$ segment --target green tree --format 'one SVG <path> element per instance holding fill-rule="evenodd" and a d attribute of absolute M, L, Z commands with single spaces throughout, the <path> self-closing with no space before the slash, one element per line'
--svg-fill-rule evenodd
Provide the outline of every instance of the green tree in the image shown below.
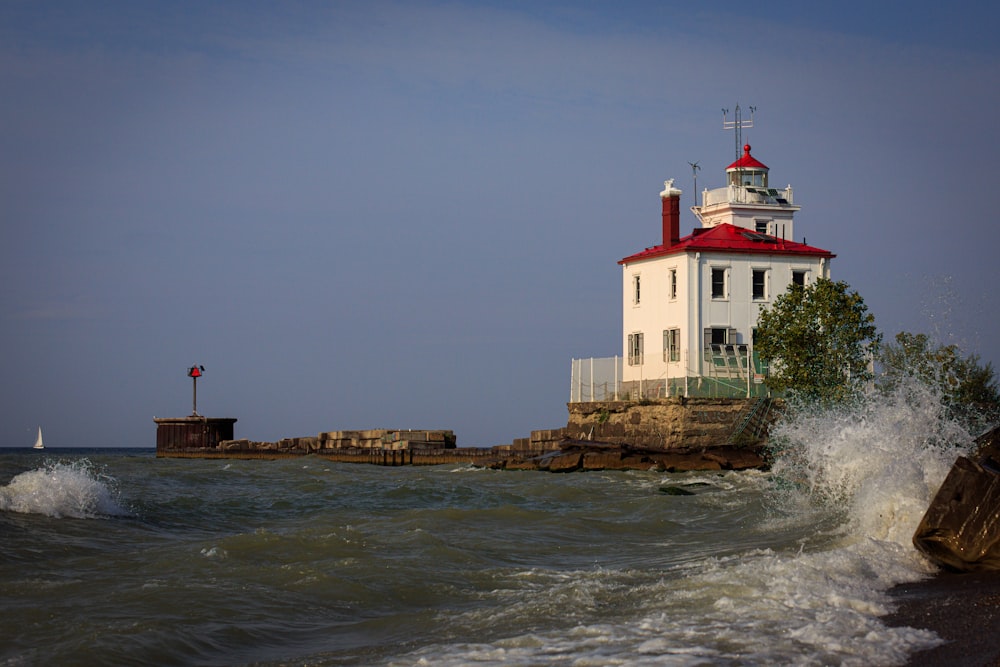
<path fill-rule="evenodd" d="M 942 402 L 953 416 L 963 419 L 972 427 L 978 419 L 986 421 L 996 418 L 1000 411 L 1000 390 L 991 364 L 982 365 L 978 355 L 962 356 L 959 348 L 954 345 L 933 345 L 927 334 L 915 334 L 900 332 L 895 337 L 895 342 L 888 343 L 881 349 L 878 360 L 881 372 L 877 382 L 878 389 L 887 392 L 893 391 L 910 378 L 914 378 L 923 384 L 932 387 L 940 393 Z"/>
<path fill-rule="evenodd" d="M 837 400 L 848 398 L 873 377 L 870 367 L 871 358 L 877 351 L 881 338 L 862 298 L 845 283 L 821 278 L 809 286 L 793 285 L 759 316 L 755 350 L 772 365 L 767 383 L 770 389 L 798 394 L 810 399 Z"/>

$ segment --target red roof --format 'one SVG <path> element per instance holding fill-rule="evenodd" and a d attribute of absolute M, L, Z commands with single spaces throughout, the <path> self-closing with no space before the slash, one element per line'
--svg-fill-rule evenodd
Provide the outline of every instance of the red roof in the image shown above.
<path fill-rule="evenodd" d="M 680 239 L 676 244 L 670 246 L 660 245 L 651 247 L 620 260 L 618 264 L 625 264 L 657 257 L 687 252 L 716 252 L 746 254 L 777 255 L 790 255 L 832 258 L 836 256 L 829 251 L 757 232 L 727 223 L 723 223 L 714 227 L 694 229 L 693 233 Z"/>
<path fill-rule="evenodd" d="M 744 155 L 727 167 L 727 172 L 731 170 L 751 168 L 769 170 L 767 166 L 760 162 L 750 155 L 751 146 L 748 144 L 744 144 Z"/>

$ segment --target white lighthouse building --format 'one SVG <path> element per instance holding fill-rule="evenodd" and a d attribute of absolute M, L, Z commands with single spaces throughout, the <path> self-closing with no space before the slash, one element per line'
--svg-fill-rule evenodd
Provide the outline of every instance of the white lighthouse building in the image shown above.
<path fill-rule="evenodd" d="M 769 168 L 752 156 L 750 144 L 746 144 L 742 156 L 726 168 L 726 185 L 701 192 L 701 204 L 690 208 L 702 225 L 687 236 L 680 236 L 680 190 L 673 186 L 673 180 L 666 181 L 662 193 L 662 243 L 621 259 L 623 304 L 622 315 L 622 360 L 615 374 L 615 393 L 621 398 L 649 398 L 671 396 L 747 396 L 764 391 L 760 383 L 765 370 L 753 356 L 753 341 L 759 313 L 793 283 L 808 285 L 820 278 L 829 278 L 833 253 L 795 241 L 794 215 L 800 208 L 795 205 L 791 186 L 774 189 L 769 182 Z"/>

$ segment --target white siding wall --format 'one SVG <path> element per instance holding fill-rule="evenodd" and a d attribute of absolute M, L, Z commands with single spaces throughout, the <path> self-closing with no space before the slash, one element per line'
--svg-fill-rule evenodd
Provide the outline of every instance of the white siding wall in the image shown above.
<path fill-rule="evenodd" d="M 623 265 L 623 314 L 622 347 L 625 364 L 622 378 L 624 382 L 680 377 L 703 372 L 705 330 L 713 327 L 736 330 L 736 338 L 729 343 L 750 344 L 760 311 L 786 290 L 792 281 L 793 271 L 806 271 L 809 284 L 821 277 L 829 277 L 829 265 L 821 259 L 734 253 L 683 253 Z M 664 329 L 680 329 L 682 354 L 679 362 L 665 361 L 663 337 Z M 629 334 L 643 334 L 643 364 L 629 365 Z M 712 268 L 726 270 L 727 294 L 721 299 L 712 297 Z M 752 277 L 754 269 L 766 271 L 766 291 L 763 299 L 754 299 L 752 293 Z M 672 269 L 677 271 L 677 299 L 669 299 L 669 277 Z M 640 300 L 634 304 L 634 280 L 638 275 L 640 283 Z"/>
<path fill-rule="evenodd" d="M 687 347 L 686 334 L 690 312 L 688 296 L 689 256 L 682 254 L 623 265 L 623 318 L 622 347 L 626 363 L 623 374 L 623 381 L 684 376 L 684 354 L 678 363 L 665 360 L 663 330 L 675 328 L 681 330 L 681 346 Z M 628 334 L 643 333 L 644 354 L 642 366 L 628 364 Z M 670 299 L 670 281 L 671 270 L 677 271 L 677 298 Z M 634 277 L 640 276 L 640 302 L 635 305 L 633 295 Z"/>

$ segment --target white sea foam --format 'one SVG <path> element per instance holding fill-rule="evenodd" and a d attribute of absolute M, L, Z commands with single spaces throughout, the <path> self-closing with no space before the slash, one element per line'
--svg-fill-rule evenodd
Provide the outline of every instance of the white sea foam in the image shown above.
<path fill-rule="evenodd" d="M 207 558 L 215 560 L 223 560 L 228 558 L 228 552 L 223 548 L 215 546 L 200 549 L 200 554 Z"/>
<path fill-rule="evenodd" d="M 859 538 L 885 540 L 908 546 L 921 517 L 958 455 L 969 452 L 974 439 L 956 422 L 948 418 L 938 395 L 928 387 L 915 382 L 888 396 L 874 394 L 862 403 L 849 408 L 795 411 L 776 428 L 772 438 L 783 449 L 774 466 L 774 475 L 796 483 L 798 489 L 813 501 L 843 512 L 850 531 Z"/>
<path fill-rule="evenodd" d="M 524 572 L 524 576 L 548 580 L 529 592 L 519 586 L 516 602 L 502 606 L 511 616 L 529 618 L 600 605 L 612 590 L 631 588 L 639 602 L 632 618 L 596 623 L 587 620 L 567 631 L 519 634 L 493 643 L 426 647 L 404 658 L 422 664 L 626 664 L 635 665 L 762 664 L 902 665 L 912 652 L 942 643 L 933 632 L 915 628 L 891 628 L 881 621 L 893 606 L 886 591 L 895 584 L 926 578 L 936 569 L 911 546 L 913 531 L 958 454 L 968 452 L 973 438 L 945 415 L 938 397 L 928 389 L 911 385 L 890 396 L 875 396 L 848 409 L 794 411 L 773 434 L 783 449 L 770 476 L 758 478 L 761 485 L 769 485 L 775 511 L 754 530 L 775 532 L 774 548 L 749 548 L 735 555 L 697 558 L 665 572 L 659 582 L 629 581 L 629 573 L 584 571 L 556 573 Z M 780 542 L 778 535 L 801 534 L 798 548 Z"/>
<path fill-rule="evenodd" d="M 776 482 L 785 481 L 782 505 L 786 520 L 825 515 L 838 518 L 831 543 L 822 549 L 796 554 L 761 552 L 700 564 L 703 571 L 684 582 L 700 595 L 715 596 L 714 608 L 690 628 L 691 633 L 724 623 L 729 633 L 745 624 L 739 642 L 759 636 L 768 638 L 753 650 L 772 661 L 810 654 L 821 662 L 832 660 L 846 664 L 888 664 L 903 661 L 908 652 L 935 644 L 938 640 L 931 632 L 885 627 L 879 618 L 891 609 L 885 592 L 893 585 L 926 577 L 935 569 L 912 547 L 912 534 L 956 457 L 971 448 L 973 438 L 957 423 L 948 418 L 936 393 L 916 383 L 887 396 L 875 394 L 848 409 L 795 410 L 776 428 L 772 438 L 783 448 L 772 471 Z M 771 618 L 780 620 L 787 632 L 766 632 Z"/>
<path fill-rule="evenodd" d="M 639 608 L 637 617 L 599 622 L 587 621 L 558 632 L 550 630 L 511 636 L 488 644 L 458 644 L 426 647 L 389 664 L 484 665 L 613 665 L 796 664 L 885 665 L 902 664 L 911 652 L 940 644 L 939 638 L 924 629 L 886 627 L 879 618 L 891 608 L 884 591 L 888 580 L 920 577 L 919 564 L 895 568 L 886 578 L 874 569 L 878 562 L 907 561 L 891 543 L 859 543 L 816 553 L 780 553 L 765 549 L 725 558 L 706 558 L 686 565 L 683 572 L 668 572 L 657 582 L 630 581 L 631 574 L 623 571 L 552 573 L 533 571 L 524 575 L 538 578 L 539 585 L 529 592 L 523 587 L 516 591 L 518 600 L 503 607 L 512 618 L 573 617 L 575 609 L 599 610 L 606 601 L 619 598 L 628 587 Z"/>
<path fill-rule="evenodd" d="M 71 463 L 48 462 L 41 468 L 18 474 L 6 486 L 0 487 L 0 511 L 47 515 L 51 517 L 92 518 L 125 515 L 129 514 L 116 502 L 113 478 L 101 472 L 85 458 Z"/>

